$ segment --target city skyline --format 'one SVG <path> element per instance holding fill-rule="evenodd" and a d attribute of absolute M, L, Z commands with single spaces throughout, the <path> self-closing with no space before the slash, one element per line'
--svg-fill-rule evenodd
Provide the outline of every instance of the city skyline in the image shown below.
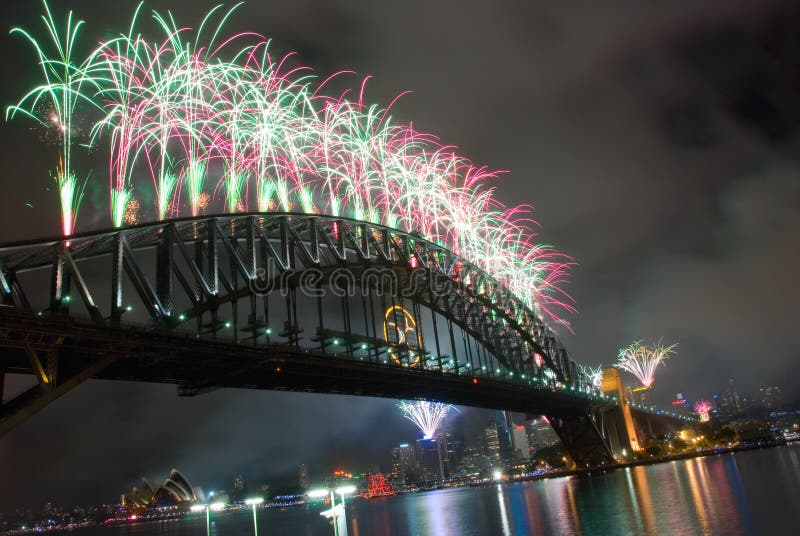
<path fill-rule="evenodd" d="M 424 436 L 417 426 L 404 418 L 392 399 L 369 399 L 378 404 L 386 404 L 384 413 L 366 425 L 374 442 L 368 450 L 362 444 L 348 443 L 346 438 L 338 439 L 329 444 L 339 444 L 338 448 L 325 448 L 301 457 L 295 452 L 284 454 L 285 463 L 278 465 L 270 464 L 265 456 L 251 455 L 259 449 L 255 442 L 248 441 L 237 449 L 227 444 L 220 450 L 233 453 L 230 457 L 213 455 L 213 465 L 207 461 L 187 460 L 187 466 L 195 472 L 185 472 L 195 484 L 206 490 L 234 489 L 237 477 L 253 485 L 246 489 L 257 490 L 265 483 L 279 488 L 292 488 L 298 485 L 298 470 L 300 466 L 307 468 L 310 483 L 319 484 L 339 470 L 345 469 L 357 474 L 376 469 L 387 475 L 393 471 L 392 449 L 406 445 L 416 451 L 415 442 L 423 440 Z M 155 482 L 179 465 L 168 460 L 160 460 L 154 464 L 141 460 L 121 469 L 119 483 L 111 477 L 100 486 L 92 488 L 67 486 L 58 494 L 42 495 L 40 491 L 44 486 L 31 488 L 30 492 L 15 491 L 12 500 L 0 494 L 0 514 L 51 503 L 65 507 L 113 504 L 143 477 Z M 782 395 L 780 387 L 765 386 L 755 391 L 738 394 L 729 378 L 714 392 L 709 392 L 705 397 L 712 401 L 712 418 L 734 417 L 743 412 L 758 408 L 774 410 L 770 403 L 797 404 L 797 400 L 789 400 Z M 451 430 L 454 423 L 460 428 L 466 450 L 478 448 L 479 455 L 486 456 L 486 430 L 499 419 L 497 410 L 459 406 L 457 411 L 448 416 L 434 438 Z M 524 422 L 530 438 L 538 428 L 547 440 L 542 444 L 531 440 L 530 446 L 550 447 L 560 441 L 545 420 L 540 418 Z M 87 459 L 99 456 L 99 450 L 86 452 Z M 236 460 L 235 455 L 250 454 L 246 461 Z M 314 394 L 314 398 L 342 397 L 335 395 Z M 495 460 L 502 465 L 510 461 L 510 457 Z M 49 481 L 51 475 L 41 474 L 42 483 Z M 331 435 L 328 430 L 320 430 L 320 437 Z M 56 421 L 65 417 L 57 414 L 49 416 Z M 165 391 L 163 398 L 175 396 Z M 511 430 L 508 440 L 513 442 Z M 691 402 L 686 409 L 691 411 Z M 286 393 L 290 397 L 299 395 Z"/>
<path fill-rule="evenodd" d="M 455 12 L 465 27 L 484 26 L 488 35 L 477 42 L 471 31 L 454 29 L 456 47 L 437 34 L 441 26 L 451 27 L 451 12 L 439 7 L 422 18 L 423 5 L 406 6 L 394 22 L 379 8 L 307 4 L 320 15 L 312 21 L 293 8 L 245 4 L 232 27 L 262 31 L 324 75 L 346 67 L 374 76 L 367 85 L 369 100 L 387 103 L 399 92 L 410 89 L 393 111 L 459 146 L 477 162 L 508 170 L 495 184 L 500 200 L 534 204 L 542 238 L 578 261 L 567 286 L 580 312 L 559 335 L 576 360 L 592 365 L 613 364 L 619 349 L 637 339 L 678 342 L 677 355 L 655 373 L 653 401 L 665 407 L 681 392 L 692 401 L 722 393 L 731 377 L 743 394 L 777 383 L 786 402 L 797 401 L 800 383 L 793 371 L 799 349 L 792 322 L 798 289 L 793 276 L 799 231 L 797 165 L 792 155 L 798 127 L 769 111 L 776 107 L 797 107 L 787 95 L 792 83 L 767 62 L 759 80 L 729 79 L 705 66 L 747 56 L 765 37 L 789 39 L 782 2 L 738 2 L 725 17 L 709 6 L 692 12 L 666 6 L 663 20 L 619 8 L 612 10 L 621 22 L 639 31 L 611 31 L 612 22 L 601 23 L 615 39 L 607 39 L 557 7 L 539 8 L 565 39 L 519 27 L 509 33 L 501 27 L 514 22 L 508 14 L 475 5 Z M 283 460 L 290 476 L 302 462 L 314 473 L 370 457 L 383 460 L 413 426 L 396 415 L 395 401 L 326 395 L 221 390 L 190 399 L 177 398 L 174 386 L 97 382 L 79 388 L 0 441 L 0 472 L 13 475 L 0 495 L 0 509 L 45 498 L 47 488 L 62 496 L 115 487 L 179 467 L 212 483 L 259 466 L 269 476 L 269 460 Z M 48 168 L 29 126 L 11 122 L 1 129 L 4 177 L 19 177 L 0 206 L 18 224 L 0 230 L 0 242 L 58 234 L 52 191 L 47 189 Z M 11 103 L 34 75 L 25 45 L 3 35 L 0 47 L 16 77 L 0 91 L 3 105 Z M 93 39 L 126 24 L 128 14 L 87 0 L 68 4 L 81 16 L 95 20 Z M 39 3 L 6 8 L 6 25 L 37 23 Z M 191 20 L 197 3 L 174 1 L 174 9 Z M 695 96 L 673 90 L 669 77 L 698 88 Z M 30 382 L 7 377 L 6 399 Z M 102 203 L 88 195 L 83 224 L 92 227 L 91 208 Z M 731 51 L 725 46 L 732 31 L 744 32 Z M 414 25 L 418 37 L 406 44 L 405 28 Z M 81 478 L 61 473 L 63 467 L 81 468 Z M 158 445 L 147 460 L 140 454 L 144 445 Z M 532 60 L 515 56 L 518 49 L 536 52 Z M 598 73 L 584 57 L 609 68 Z M 53 1 L 50 6 L 62 12 L 68 3 Z M 698 53 L 689 61 L 687 49 Z"/>

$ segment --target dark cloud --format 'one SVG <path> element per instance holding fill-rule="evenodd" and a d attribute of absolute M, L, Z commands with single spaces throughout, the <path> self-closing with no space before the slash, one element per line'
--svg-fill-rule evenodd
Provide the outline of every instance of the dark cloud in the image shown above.
<path fill-rule="evenodd" d="M 800 351 L 796 330 L 798 244 L 800 240 L 800 198 L 797 154 L 800 96 L 799 11 L 789 2 L 755 0 L 653 3 L 437 2 L 340 2 L 286 0 L 245 5 L 231 27 L 270 34 L 279 50 L 297 50 L 299 59 L 324 75 L 347 67 L 372 76 L 367 98 L 384 104 L 400 91 L 413 90 L 394 108 L 394 117 L 435 133 L 480 163 L 510 171 L 497 184 L 497 195 L 507 203 L 533 203 L 543 241 L 555 244 L 580 262 L 569 287 L 582 313 L 571 320 L 576 334 L 563 336 L 574 357 L 588 363 L 611 362 L 618 347 L 637 338 L 679 341 L 681 350 L 656 381 L 662 401 L 680 390 L 691 396 L 707 396 L 732 375 L 745 390 L 776 381 L 791 395 L 800 387 L 793 368 Z M 0 442 L 0 510 L 51 496 L 57 500 L 111 498 L 144 474 L 157 478 L 176 465 L 204 486 L 223 485 L 238 471 L 255 478 L 280 475 L 305 462 L 318 470 L 370 460 L 385 462 L 388 447 L 413 433 L 388 401 L 266 392 L 218 392 L 192 399 L 178 399 L 170 386 L 91 383 L 64 398 Z M 46 179 L 50 160 L 29 126 L 20 121 L 2 126 L 3 222 L 0 241 L 49 235 L 58 227 L 53 194 Z M 0 93 L 3 103 L 13 102 L 34 76 L 30 52 L 18 40 L 0 38 L 7 75 Z M 57 10 L 69 5 L 90 22 L 87 35 L 106 36 L 125 25 L 127 14 L 115 2 L 51 2 Z M 216 2 L 176 0 L 150 4 L 174 7 L 179 18 L 193 21 Z M 5 22 L 36 25 L 36 2 L 4 6 Z M 82 221 L 105 226 L 105 210 L 99 194 L 83 208 Z"/>

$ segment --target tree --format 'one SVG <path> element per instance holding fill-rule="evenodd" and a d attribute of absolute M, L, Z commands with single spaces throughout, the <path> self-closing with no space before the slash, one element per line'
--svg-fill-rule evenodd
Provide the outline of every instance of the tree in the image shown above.
<path fill-rule="evenodd" d="M 730 426 L 726 426 L 715 432 L 712 437 L 716 443 L 721 444 L 726 444 L 735 441 L 736 437 L 736 433 Z"/>
<path fill-rule="evenodd" d="M 660 457 L 663 453 L 663 448 L 660 444 L 656 443 L 651 443 L 645 450 L 645 454 L 649 457 Z"/>
<path fill-rule="evenodd" d="M 552 467 L 565 467 L 567 464 L 566 457 L 568 460 L 568 453 L 561 443 L 553 446 L 543 448 L 537 451 L 534 456 L 535 460 L 539 461 L 540 460 L 544 461 Z"/>

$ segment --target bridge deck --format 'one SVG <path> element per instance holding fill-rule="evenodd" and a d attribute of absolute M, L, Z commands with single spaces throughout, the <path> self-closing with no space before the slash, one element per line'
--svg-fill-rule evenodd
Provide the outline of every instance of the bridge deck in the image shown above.
<path fill-rule="evenodd" d="M 35 373 L 26 354 L 26 341 L 33 350 L 48 351 L 58 340 L 59 374 L 67 377 L 108 356 L 115 356 L 115 361 L 95 376 L 102 379 L 177 384 L 183 395 L 198 394 L 215 388 L 241 388 L 329 393 L 409 399 L 430 399 L 477 407 L 498 408 L 535 414 L 560 413 L 582 413 L 590 408 L 609 404 L 608 400 L 568 390 L 533 386 L 521 381 L 518 385 L 505 380 L 476 379 L 466 374 L 451 374 L 417 368 L 370 363 L 344 354 L 323 356 L 318 352 L 283 344 L 254 347 L 223 340 L 215 341 L 187 336 L 173 332 L 140 328 L 99 326 L 69 318 L 37 317 L 2 308 L 2 337 L 0 341 L 0 360 L 7 372 L 29 374 Z"/>

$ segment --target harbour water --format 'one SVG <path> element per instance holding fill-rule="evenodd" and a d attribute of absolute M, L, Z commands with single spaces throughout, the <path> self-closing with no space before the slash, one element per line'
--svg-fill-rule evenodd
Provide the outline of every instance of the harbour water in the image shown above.
<path fill-rule="evenodd" d="M 630 468 L 584 477 L 565 477 L 529 482 L 443 490 L 368 500 L 356 499 L 347 504 L 347 521 L 349 536 L 492 535 L 682 535 L 797 534 L 800 529 L 800 445 L 718 455 Z M 319 515 L 319 507 L 296 507 L 285 509 L 265 509 L 258 513 L 259 535 L 328 536 L 334 534 L 330 523 Z M 82 536 L 108 536 L 201 535 L 205 533 L 205 516 L 188 519 L 110 527 L 94 527 L 79 531 Z M 253 522 L 250 510 L 212 514 L 211 535 L 222 536 L 253 534 Z"/>

